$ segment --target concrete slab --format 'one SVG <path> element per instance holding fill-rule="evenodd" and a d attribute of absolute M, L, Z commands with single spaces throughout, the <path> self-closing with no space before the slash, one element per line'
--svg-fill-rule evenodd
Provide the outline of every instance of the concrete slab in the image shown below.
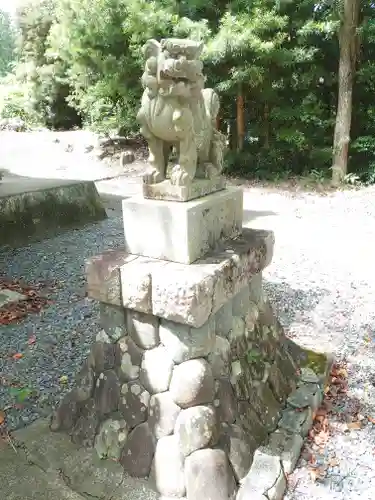
<path fill-rule="evenodd" d="M 142 194 L 142 186 L 143 186 L 141 177 L 132 178 L 123 176 L 108 179 L 95 182 L 97 189 L 101 196 L 113 196 L 117 197 L 121 200 L 133 196 Z"/>
<path fill-rule="evenodd" d="M 50 179 L 32 178 L 14 175 L 14 174 L 5 173 L 3 178 L 0 183 L 0 198 L 16 195 L 29 192 L 40 191 L 47 189 L 68 186 L 77 184 L 77 181 L 72 180 Z"/>
<path fill-rule="evenodd" d="M 35 239 L 41 239 L 47 236 L 49 232 L 66 227 L 79 226 L 89 222 L 94 222 L 106 218 L 106 212 L 103 204 L 94 182 L 90 181 L 80 182 L 65 181 L 50 179 L 37 179 L 17 176 L 6 174 L 0 184 L 0 244 L 8 244 L 16 246 L 24 242 L 31 237 Z"/>
<path fill-rule="evenodd" d="M 71 442 L 68 434 L 52 433 L 49 428 L 49 420 L 42 419 L 29 426 L 14 433 L 12 437 L 17 453 L 15 453 L 11 446 L 5 445 L 0 450 L 0 498 L 11 500 L 83 500 L 95 498 L 103 500 L 159 500 L 159 495 L 151 489 L 146 481 L 132 478 L 125 475 L 122 466 L 117 462 L 106 460 L 100 460 L 93 449 L 80 448 Z"/>
<path fill-rule="evenodd" d="M 57 471 L 47 473 L 27 460 L 20 449 L 16 453 L 10 445 L 3 442 L 0 448 L 0 498 L 10 500 L 54 500 L 58 499 L 65 500 L 86 500 L 87 498 L 77 493 L 68 487 L 59 475 Z"/>
<path fill-rule="evenodd" d="M 8 304 L 21 301 L 27 299 L 27 297 L 23 295 L 8 289 L 0 289 L 0 308 Z"/>

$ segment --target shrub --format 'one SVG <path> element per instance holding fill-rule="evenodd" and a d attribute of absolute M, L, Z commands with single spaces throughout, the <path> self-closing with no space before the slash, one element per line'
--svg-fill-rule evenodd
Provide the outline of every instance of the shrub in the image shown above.
<path fill-rule="evenodd" d="M 37 125 L 37 118 L 30 104 L 28 84 L 21 83 L 12 75 L 0 80 L 0 118 L 4 119 L 19 118 L 23 120 L 28 126 Z"/>

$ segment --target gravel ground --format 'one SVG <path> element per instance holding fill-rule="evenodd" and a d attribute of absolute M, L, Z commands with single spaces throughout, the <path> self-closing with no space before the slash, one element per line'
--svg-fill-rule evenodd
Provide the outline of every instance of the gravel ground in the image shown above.
<path fill-rule="evenodd" d="M 10 407 L 17 398 L 10 389 L 9 385 L 17 385 L 33 392 L 20 408 L 8 408 L 7 413 L 8 428 L 12 429 L 28 424 L 39 415 L 48 415 L 64 393 L 70 389 L 74 375 L 79 369 L 87 355 L 93 340 L 94 332 L 98 331 L 98 305 L 85 297 L 85 287 L 84 264 L 85 259 L 101 252 L 106 249 L 120 246 L 123 241 L 123 230 L 120 215 L 112 211 L 108 212 L 115 215 L 105 221 L 77 230 L 70 230 L 56 237 L 18 249 L 0 251 L 0 271 L 12 279 L 23 279 L 29 285 L 42 283 L 42 291 L 53 302 L 50 306 L 43 308 L 40 315 L 30 315 L 21 323 L 0 327 L 1 336 L 0 353 L 0 409 Z M 34 334 L 36 338 L 35 344 L 29 346 L 28 341 Z M 11 357 L 16 353 L 22 353 L 22 359 L 15 360 Z"/>
<path fill-rule="evenodd" d="M 290 479 L 286 500 L 332 499 L 342 500 L 373 499 L 375 488 L 375 425 L 368 421 L 368 417 L 375 422 L 375 268 L 373 262 L 375 254 L 375 188 L 338 193 L 324 197 L 313 195 L 305 195 L 292 198 L 273 193 L 261 193 L 247 202 L 261 212 L 272 211 L 278 214 L 251 221 L 253 226 L 274 228 L 276 235 L 275 259 L 265 274 L 267 293 L 290 337 L 307 347 L 333 353 L 338 359 L 347 362 L 349 389 L 346 397 L 334 405 L 335 415 L 330 418 L 330 437 L 324 449 L 315 448 L 315 456 L 323 477 L 313 482 L 307 460 L 301 458 L 297 469 Z M 350 421 L 357 414 L 362 421 L 363 429 L 351 430 Z"/>
<path fill-rule="evenodd" d="M 346 399 L 338 410 L 346 419 L 354 407 L 364 417 L 362 430 L 348 430 L 339 415 L 331 420 L 331 436 L 325 449 L 316 453 L 326 473 L 323 479 L 312 482 L 306 462 L 301 458 L 298 468 L 291 478 L 286 500 L 334 499 L 372 499 L 375 491 L 375 427 L 366 418 L 375 416 L 375 361 L 374 350 L 375 318 L 375 268 L 372 263 L 375 252 L 375 190 L 371 188 L 327 195 L 279 193 L 261 188 L 254 188 L 245 193 L 245 221 L 247 225 L 273 229 L 277 235 L 274 261 L 265 274 L 267 292 L 290 336 L 306 346 L 332 352 L 340 359 L 346 360 L 349 374 L 349 391 Z M 21 407 L 6 410 L 10 429 L 28 424 L 40 415 L 46 415 L 70 387 L 75 373 L 87 355 L 94 333 L 98 328 L 98 307 L 85 297 L 83 266 L 85 258 L 122 244 L 122 226 L 119 211 L 111 210 L 109 220 L 74 231 L 70 231 L 48 240 L 15 250 L 0 250 L 0 271 L 12 278 L 24 278 L 28 284 L 41 282 L 46 284 L 46 292 L 54 302 L 39 315 L 32 315 L 19 324 L 1 328 L 0 369 L 3 378 L 0 387 L 0 408 L 7 408 L 15 401 L 9 390 L 10 382 L 29 388 L 34 392 Z M 11 355 L 18 352 L 24 355 L 16 362 Z M 27 339 L 36 335 L 36 343 L 30 346 Z"/>

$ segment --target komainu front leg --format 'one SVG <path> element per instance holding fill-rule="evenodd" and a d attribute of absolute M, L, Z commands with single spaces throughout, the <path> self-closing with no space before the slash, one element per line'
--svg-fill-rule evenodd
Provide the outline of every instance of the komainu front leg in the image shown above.
<path fill-rule="evenodd" d="M 226 147 L 226 137 L 218 130 L 214 129 L 212 139 L 210 153 L 210 161 L 215 168 L 217 175 L 221 175 L 224 165 L 224 155 Z"/>
<path fill-rule="evenodd" d="M 182 140 L 179 145 L 179 164 L 175 165 L 172 170 L 171 177 L 171 183 L 175 185 L 184 186 L 191 184 L 194 178 L 196 173 L 197 163 L 197 151 L 196 142 L 193 134 L 192 134 Z"/>
<path fill-rule="evenodd" d="M 151 132 L 147 138 L 149 147 L 149 157 L 148 162 L 150 166 L 149 170 L 144 174 L 143 179 L 144 183 L 149 184 L 153 184 L 162 182 L 166 177 L 166 169 L 165 148 L 164 141 L 156 137 L 152 133 Z"/>

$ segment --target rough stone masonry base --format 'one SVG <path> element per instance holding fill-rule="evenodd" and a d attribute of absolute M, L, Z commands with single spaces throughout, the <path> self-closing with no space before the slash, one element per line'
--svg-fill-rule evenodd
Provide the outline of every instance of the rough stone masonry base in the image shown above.
<path fill-rule="evenodd" d="M 281 499 L 286 485 L 285 474 L 292 470 L 298 458 L 303 439 L 311 425 L 313 412 L 322 399 L 322 385 L 327 367 L 325 357 L 312 371 L 307 354 L 287 339 L 262 288 L 262 271 L 272 258 L 273 234 L 265 231 L 244 231 L 242 237 L 222 244 L 215 251 L 190 266 L 129 255 L 122 251 L 110 251 L 87 262 L 88 293 L 100 301 L 102 327 L 72 391 L 66 395 L 51 421 L 51 430 L 69 432 L 73 443 L 94 448 L 100 458 L 109 458 L 121 464 L 125 474 L 148 484 L 160 499 L 213 500 L 251 500 L 255 498 Z"/>

